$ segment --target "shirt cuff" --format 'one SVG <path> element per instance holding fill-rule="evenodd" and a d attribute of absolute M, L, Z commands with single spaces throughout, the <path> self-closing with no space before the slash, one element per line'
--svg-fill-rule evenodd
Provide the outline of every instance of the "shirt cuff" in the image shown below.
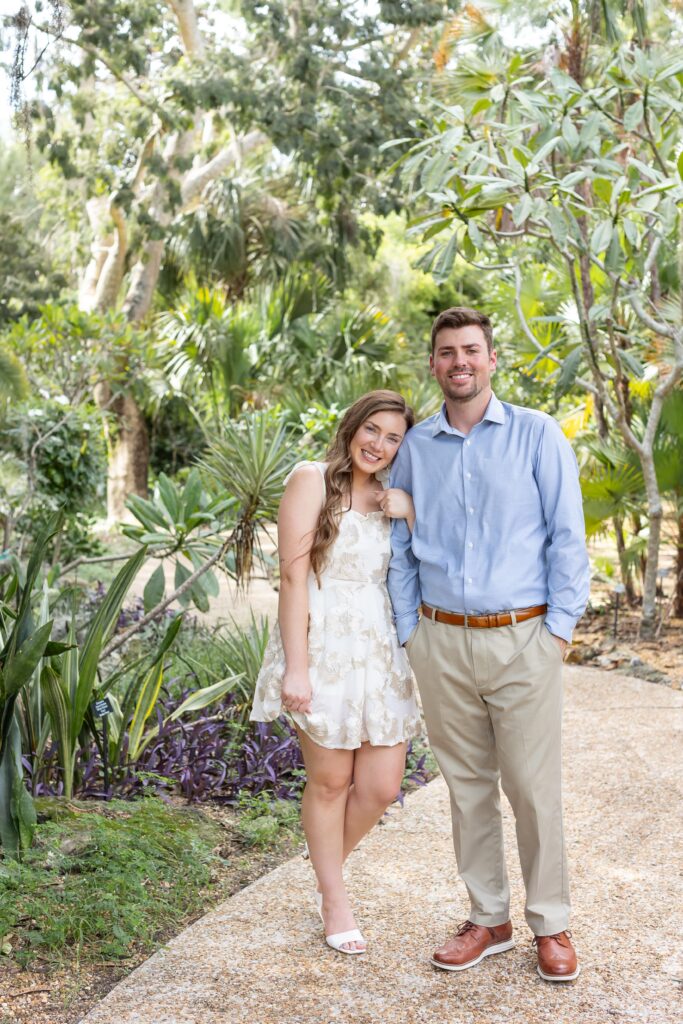
<path fill-rule="evenodd" d="M 419 620 L 417 611 L 404 613 L 396 617 L 395 621 L 398 638 L 401 647 L 410 636 Z"/>
<path fill-rule="evenodd" d="M 562 610 L 550 608 L 547 613 L 545 620 L 545 625 L 550 633 L 567 641 L 567 643 L 571 643 L 573 631 L 577 621 L 577 619 Z"/>

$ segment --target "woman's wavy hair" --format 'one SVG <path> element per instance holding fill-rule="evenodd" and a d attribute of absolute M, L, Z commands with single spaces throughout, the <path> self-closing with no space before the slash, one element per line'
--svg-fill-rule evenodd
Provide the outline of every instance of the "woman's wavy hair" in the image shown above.
<path fill-rule="evenodd" d="M 350 451 L 350 442 L 362 424 L 378 412 L 396 412 L 404 417 L 407 429 L 411 428 L 415 421 L 414 413 L 400 394 L 390 390 L 375 390 L 361 397 L 346 411 L 326 454 L 327 467 L 325 475 L 326 495 L 320 514 L 310 554 L 311 565 L 319 583 L 330 550 L 339 533 L 340 517 L 346 501 L 350 507 L 352 479 L 352 461 Z"/>

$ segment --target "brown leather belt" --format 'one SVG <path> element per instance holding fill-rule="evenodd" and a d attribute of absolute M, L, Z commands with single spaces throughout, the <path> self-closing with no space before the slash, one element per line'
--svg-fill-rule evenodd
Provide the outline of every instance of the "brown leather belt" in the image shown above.
<path fill-rule="evenodd" d="M 521 609 L 514 609 L 514 620 L 512 611 L 479 615 L 466 615 L 436 610 L 422 603 L 422 613 L 427 617 L 437 622 L 452 625 L 463 626 L 467 628 L 489 628 L 506 626 L 525 621 L 538 616 L 543 615 L 547 612 L 547 604 Z"/>

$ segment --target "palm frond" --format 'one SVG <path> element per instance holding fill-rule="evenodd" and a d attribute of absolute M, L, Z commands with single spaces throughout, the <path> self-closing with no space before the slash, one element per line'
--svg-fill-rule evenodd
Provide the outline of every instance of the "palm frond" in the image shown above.
<path fill-rule="evenodd" d="M 240 585 L 247 581 L 251 570 L 259 526 L 275 520 L 285 477 L 297 459 L 297 451 L 291 440 L 291 433 L 282 416 L 264 410 L 246 414 L 238 421 L 227 421 L 220 439 L 214 442 L 199 463 L 208 487 L 237 499 L 238 508 L 233 549 L 235 561 L 235 578 Z"/>

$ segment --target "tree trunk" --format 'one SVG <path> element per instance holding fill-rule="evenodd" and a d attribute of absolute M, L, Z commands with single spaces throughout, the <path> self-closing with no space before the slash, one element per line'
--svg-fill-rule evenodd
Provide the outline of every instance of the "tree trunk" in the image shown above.
<path fill-rule="evenodd" d="M 107 519 L 110 524 L 135 520 L 125 507 L 126 498 L 132 493 L 147 498 L 148 490 L 149 439 L 145 420 L 135 400 L 128 394 L 122 393 L 113 398 L 109 385 L 103 384 L 96 389 L 95 397 L 101 408 L 106 407 L 105 428 L 108 450 Z"/>
<path fill-rule="evenodd" d="M 677 556 L 675 565 L 676 579 L 674 583 L 675 589 L 674 608 L 673 613 L 676 618 L 683 618 L 683 513 L 678 516 Z"/>
<path fill-rule="evenodd" d="M 620 517 L 616 516 L 613 519 L 622 582 L 624 586 L 627 603 L 630 607 L 634 606 L 636 599 L 635 589 L 633 584 L 632 571 L 626 559 L 626 548 L 623 527 L 623 522 Z"/>
<path fill-rule="evenodd" d="M 640 456 L 648 502 L 648 516 L 649 530 L 647 550 L 647 559 L 644 577 L 642 614 L 640 626 L 640 638 L 650 638 L 654 636 L 656 625 L 656 602 L 657 576 L 663 509 L 655 472 L 654 459 L 651 451 L 641 452 Z"/>

